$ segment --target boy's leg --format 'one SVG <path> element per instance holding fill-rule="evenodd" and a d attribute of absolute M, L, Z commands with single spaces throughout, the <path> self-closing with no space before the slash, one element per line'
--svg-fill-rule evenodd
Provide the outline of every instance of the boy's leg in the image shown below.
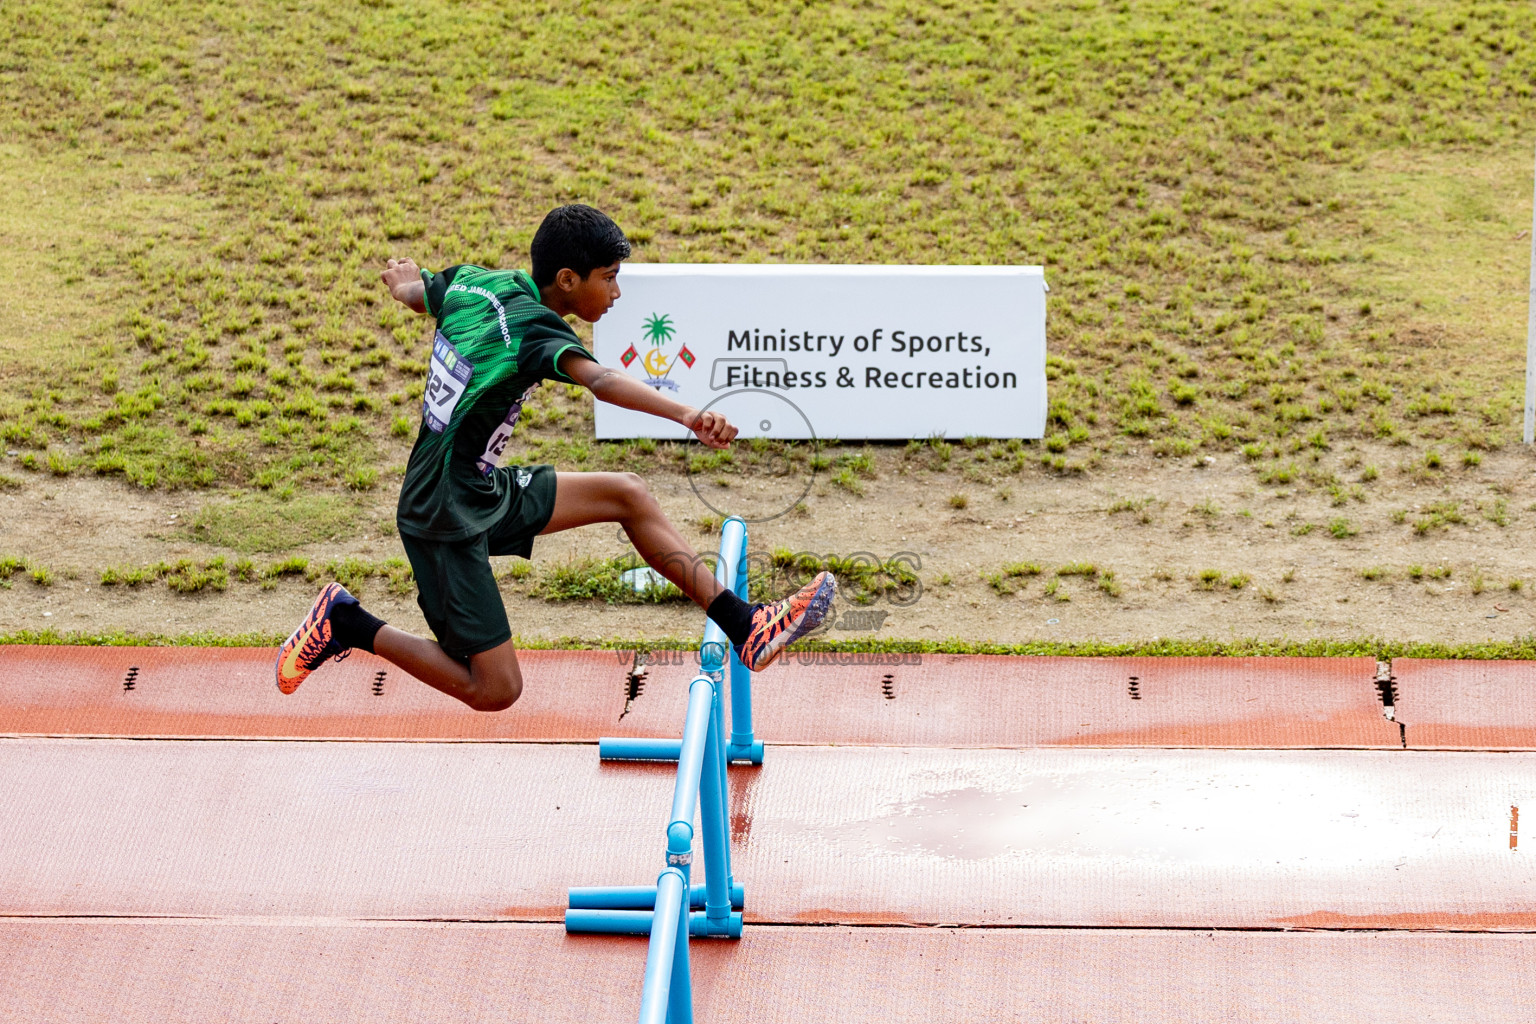
<path fill-rule="evenodd" d="M 437 642 L 384 624 L 372 639 L 372 650 L 422 681 L 480 711 L 503 711 L 519 698 L 522 688 L 522 678 L 502 600 L 489 559 L 489 539 L 484 535 L 458 542 L 427 542 L 401 534 L 401 538 L 416 581 L 419 606 Z"/>
<path fill-rule="evenodd" d="M 557 473 L 553 512 L 541 535 L 595 523 L 619 522 L 642 558 L 693 600 L 726 634 L 745 664 L 755 671 L 772 663 L 787 645 L 822 624 L 835 594 L 835 579 L 825 571 L 794 594 L 770 604 L 749 604 L 719 584 L 701 557 L 668 520 L 641 477 L 631 473 Z"/>
<path fill-rule="evenodd" d="M 553 514 L 540 532 L 541 536 L 591 524 L 619 522 L 640 556 L 704 610 L 708 610 L 723 589 L 701 556 L 668 519 L 641 477 L 632 473 L 558 473 Z"/>
<path fill-rule="evenodd" d="M 540 532 L 546 534 L 594 523 L 620 522 L 641 556 L 706 610 L 723 591 L 704 561 L 667 519 L 640 476 L 626 473 L 556 474 L 556 494 L 550 520 Z M 517 656 L 511 640 L 469 657 L 467 665 L 445 652 L 437 643 L 384 624 L 373 638 L 373 651 L 423 681 L 478 710 L 497 711 L 509 707 L 521 694 L 522 682 Z M 416 578 L 424 596 L 423 610 L 442 604 L 439 593 L 464 585 L 466 578 L 479 574 L 478 556 L 430 577 L 426 558 L 412 557 L 422 563 Z M 472 604 L 484 609 L 500 602 L 488 594 Z"/>
<path fill-rule="evenodd" d="M 449 655 L 434 641 L 385 625 L 375 634 L 372 651 L 431 686 L 461 701 L 475 710 L 495 712 L 509 708 L 521 695 L 522 679 L 514 645 L 510 640 L 490 650 L 470 656 L 467 665 Z"/>
<path fill-rule="evenodd" d="M 520 670 L 483 535 L 465 544 L 431 544 L 402 537 L 417 580 L 419 603 L 434 633 L 469 655 L 461 660 L 435 642 L 393 628 L 366 612 L 338 583 L 328 584 L 306 618 L 279 651 L 276 668 L 278 687 L 290 694 L 316 667 L 357 647 L 378 654 L 426 683 L 478 710 L 499 712 L 514 703 L 523 689 Z M 640 477 L 629 473 L 556 474 L 556 492 L 552 512 L 540 535 L 597 523 L 620 522 L 637 551 L 720 625 L 747 665 L 756 670 L 771 664 L 787 645 L 822 623 L 835 591 L 835 581 L 825 572 L 795 594 L 770 604 L 748 604 L 718 584 L 705 562 L 666 517 Z M 526 539 L 518 551 L 497 553 L 529 553 Z"/>
<path fill-rule="evenodd" d="M 642 556 L 705 608 L 722 590 L 703 561 L 666 518 L 641 479 L 633 474 L 602 473 L 598 474 L 557 474 L 554 507 L 543 534 L 600 522 L 621 522 Z M 521 694 L 523 678 L 511 640 L 469 656 L 466 663 L 448 653 L 437 643 L 384 624 L 372 638 L 372 651 L 437 689 L 478 710 L 497 711 L 509 707 Z M 465 554 L 435 546 L 407 544 L 422 595 L 421 604 L 436 634 L 449 627 L 447 614 L 435 612 L 453 604 L 461 615 L 467 607 L 490 613 L 502 609 L 484 553 Z M 489 591 L 470 601 L 455 593 L 483 574 L 489 579 Z M 446 556 L 453 559 L 446 567 L 437 563 Z"/>
<path fill-rule="evenodd" d="M 450 645 L 448 650 L 436 642 L 391 627 L 365 610 L 338 582 L 324 587 L 308 616 L 279 651 L 276 669 L 279 689 L 290 694 L 319 666 L 331 658 L 342 659 L 354 647 L 375 653 L 433 687 L 480 711 L 503 711 L 519 698 L 523 682 L 505 613 L 481 536 L 459 544 L 422 542 L 402 537 L 416 574 L 420 605 L 432 631 Z"/>

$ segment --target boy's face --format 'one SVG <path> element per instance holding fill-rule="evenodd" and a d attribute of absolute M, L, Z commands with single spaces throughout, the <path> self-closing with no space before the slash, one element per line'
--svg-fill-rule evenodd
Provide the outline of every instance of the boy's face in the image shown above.
<path fill-rule="evenodd" d="M 570 311 L 586 322 L 595 323 L 620 297 L 621 293 L 617 281 L 621 261 L 616 261 L 608 266 L 595 268 L 583 279 L 569 269 L 559 270 L 556 282 Z"/>

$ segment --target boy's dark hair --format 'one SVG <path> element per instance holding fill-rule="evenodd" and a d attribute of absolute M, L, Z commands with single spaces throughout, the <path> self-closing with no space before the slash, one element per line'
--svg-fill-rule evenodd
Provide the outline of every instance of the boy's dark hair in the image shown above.
<path fill-rule="evenodd" d="M 631 246 L 616 223 L 601 211 L 583 204 L 569 204 L 558 207 L 545 216 L 531 243 L 531 275 L 535 284 L 542 288 L 552 283 L 561 269 L 568 268 L 585 279 L 592 270 L 629 258 Z"/>

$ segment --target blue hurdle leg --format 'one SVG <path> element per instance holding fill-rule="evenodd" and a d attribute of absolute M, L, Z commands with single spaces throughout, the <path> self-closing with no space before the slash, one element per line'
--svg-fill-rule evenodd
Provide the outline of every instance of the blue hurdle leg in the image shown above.
<path fill-rule="evenodd" d="M 668 867 L 658 878 L 658 910 L 645 916 L 659 918 L 651 935 L 646 964 L 639 1021 L 643 1024 L 668 1024 L 676 974 L 675 954 L 680 941 L 686 944 L 686 934 L 680 934 L 683 894 L 688 884 L 681 871 Z"/>
<path fill-rule="evenodd" d="M 731 913 L 728 823 L 725 801 L 725 769 L 722 740 L 723 720 L 718 693 L 713 706 L 706 741 L 700 788 L 700 819 L 706 879 L 706 910 L 712 929 L 723 928 Z"/>
<path fill-rule="evenodd" d="M 751 672 L 740 659 L 732 646 L 729 657 L 729 674 L 731 701 L 731 732 L 726 754 L 729 761 L 745 761 L 760 765 L 763 761 L 763 744 L 754 738 L 752 711 Z M 748 583 L 745 567 L 748 540 L 744 523 L 741 532 L 739 565 L 743 567 L 734 582 L 734 592 L 744 600 L 749 600 Z M 722 547 L 726 539 L 722 533 Z"/>
<path fill-rule="evenodd" d="M 687 906 L 679 907 L 674 941 L 675 946 L 672 965 L 672 981 L 670 986 L 667 1024 L 693 1024 L 693 1011 L 691 999 L 691 968 L 689 950 L 690 915 Z M 670 904 L 658 908 L 658 913 L 665 913 L 672 909 Z"/>

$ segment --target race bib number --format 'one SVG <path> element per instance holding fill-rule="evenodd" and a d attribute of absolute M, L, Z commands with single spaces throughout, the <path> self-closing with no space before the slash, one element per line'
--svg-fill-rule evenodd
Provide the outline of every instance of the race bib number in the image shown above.
<path fill-rule="evenodd" d="M 483 454 L 477 461 L 477 466 L 482 474 L 488 474 L 505 463 L 505 454 L 524 403 L 530 398 L 539 385 L 535 384 L 526 389 L 522 396 L 510 407 L 503 421 L 490 436 Z"/>
<path fill-rule="evenodd" d="M 473 365 L 463 358 L 439 330 L 434 339 L 429 375 L 423 398 L 423 417 L 428 427 L 436 433 L 442 433 L 446 428 L 473 375 Z"/>

